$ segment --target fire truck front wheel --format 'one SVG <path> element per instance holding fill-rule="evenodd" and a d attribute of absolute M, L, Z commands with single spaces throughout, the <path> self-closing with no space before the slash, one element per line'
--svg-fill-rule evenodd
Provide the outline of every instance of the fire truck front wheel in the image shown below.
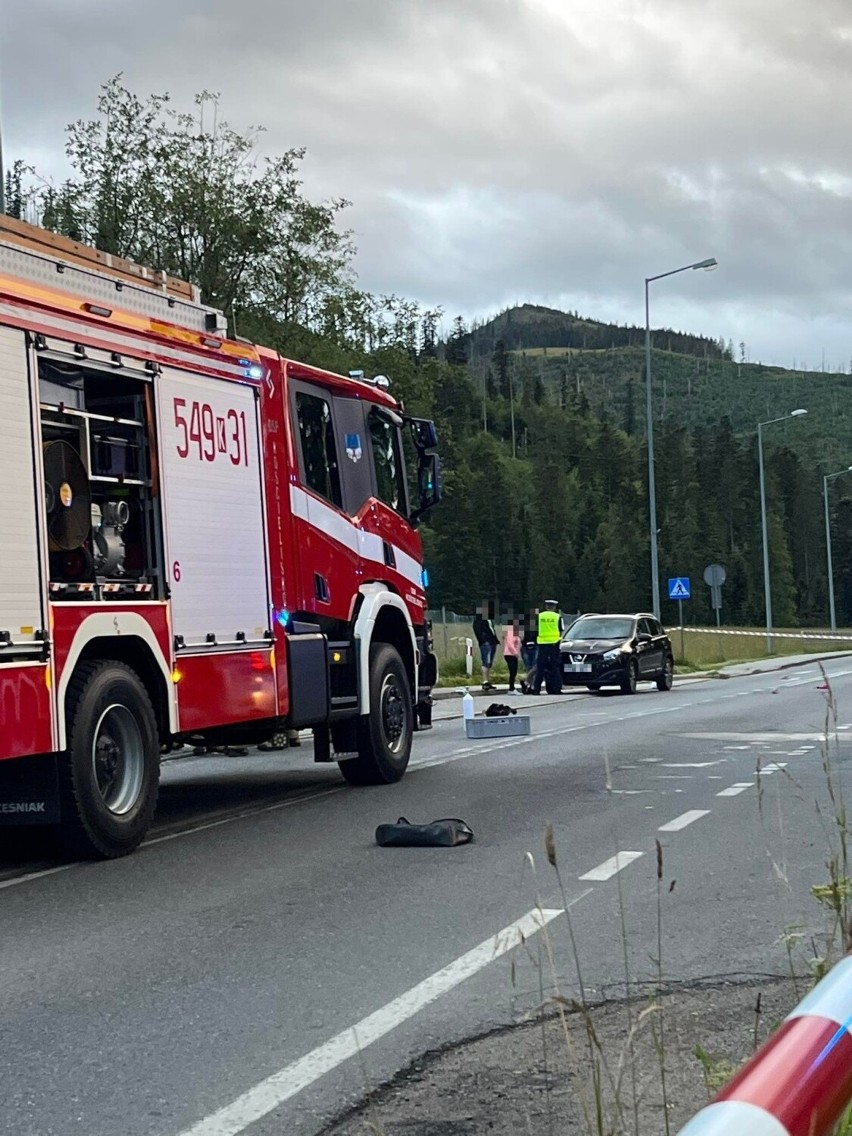
<path fill-rule="evenodd" d="M 371 712 L 360 719 L 358 725 L 358 757 L 349 759 L 340 763 L 341 772 L 349 783 L 355 785 L 385 784 L 400 781 L 409 763 L 413 733 L 413 709 L 410 684 L 402 659 L 395 648 L 387 644 L 376 644 L 370 651 L 370 700 Z"/>
<path fill-rule="evenodd" d="M 63 839 L 72 854 L 90 857 L 112 858 L 127 854 L 141 843 L 152 821 L 157 799 L 159 779 L 159 739 L 154 711 L 146 689 L 134 670 L 119 662 L 104 661 L 82 664 L 69 685 L 67 712 L 68 749 L 60 757 L 60 775 Z"/>

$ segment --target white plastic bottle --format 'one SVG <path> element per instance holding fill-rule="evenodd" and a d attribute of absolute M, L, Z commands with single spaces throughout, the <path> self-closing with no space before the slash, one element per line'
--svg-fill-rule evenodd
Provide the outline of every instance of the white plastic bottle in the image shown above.
<path fill-rule="evenodd" d="M 463 717 L 465 721 L 474 718 L 474 700 L 467 687 L 462 701 Z"/>

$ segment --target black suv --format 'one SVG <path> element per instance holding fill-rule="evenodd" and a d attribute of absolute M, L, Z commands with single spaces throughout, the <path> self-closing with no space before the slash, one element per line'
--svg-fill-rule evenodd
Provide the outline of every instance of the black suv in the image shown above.
<path fill-rule="evenodd" d="M 635 694 L 638 681 L 655 681 L 659 691 L 667 691 L 672 688 L 674 664 L 671 642 L 658 620 L 651 614 L 639 613 L 630 615 L 610 614 L 589 614 L 579 617 L 566 631 L 560 644 L 563 685 L 584 685 L 591 691 L 598 691 L 604 686 L 618 686 L 623 694 Z"/>

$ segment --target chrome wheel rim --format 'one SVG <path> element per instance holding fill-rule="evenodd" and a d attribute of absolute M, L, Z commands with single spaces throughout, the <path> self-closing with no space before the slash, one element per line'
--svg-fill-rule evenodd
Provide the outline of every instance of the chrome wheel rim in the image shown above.
<path fill-rule="evenodd" d="M 131 811 L 139 798 L 144 780 L 145 752 L 141 730 L 133 714 L 122 704 L 112 704 L 102 712 L 94 732 L 91 754 L 93 777 L 97 791 L 106 809 L 114 815 L 121 816 Z"/>

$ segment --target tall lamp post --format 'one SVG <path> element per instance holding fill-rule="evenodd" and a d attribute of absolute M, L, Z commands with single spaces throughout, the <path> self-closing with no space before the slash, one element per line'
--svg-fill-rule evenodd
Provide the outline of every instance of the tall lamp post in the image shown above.
<path fill-rule="evenodd" d="M 649 287 L 652 282 L 687 271 L 700 269 L 711 270 L 717 266 L 717 260 L 712 257 L 663 273 L 645 278 L 645 314 L 646 318 L 645 337 L 646 371 L 646 424 L 648 459 L 649 532 L 650 536 L 651 562 L 652 608 L 654 616 L 659 619 L 661 614 L 660 599 L 655 478 L 654 444 L 653 435 L 651 349 L 650 310 L 649 305 Z"/>
<path fill-rule="evenodd" d="M 826 545 L 828 580 L 830 627 L 832 632 L 836 631 L 836 618 L 832 555 L 828 490 L 829 481 L 852 471 L 852 465 L 845 469 L 824 476 L 824 501 Z"/>
<path fill-rule="evenodd" d="M 2 90 L 0 90 L 0 215 L 6 214 L 5 188 L 5 172 L 3 159 L 2 136 Z"/>
<path fill-rule="evenodd" d="M 762 432 L 763 427 L 793 418 L 803 417 L 808 413 L 806 409 L 796 409 L 789 414 L 765 421 L 757 424 L 761 512 L 765 604 L 766 635 L 767 651 L 771 655 L 774 650 L 772 631 L 772 617 L 771 586 L 769 564 L 768 535 Z"/>

